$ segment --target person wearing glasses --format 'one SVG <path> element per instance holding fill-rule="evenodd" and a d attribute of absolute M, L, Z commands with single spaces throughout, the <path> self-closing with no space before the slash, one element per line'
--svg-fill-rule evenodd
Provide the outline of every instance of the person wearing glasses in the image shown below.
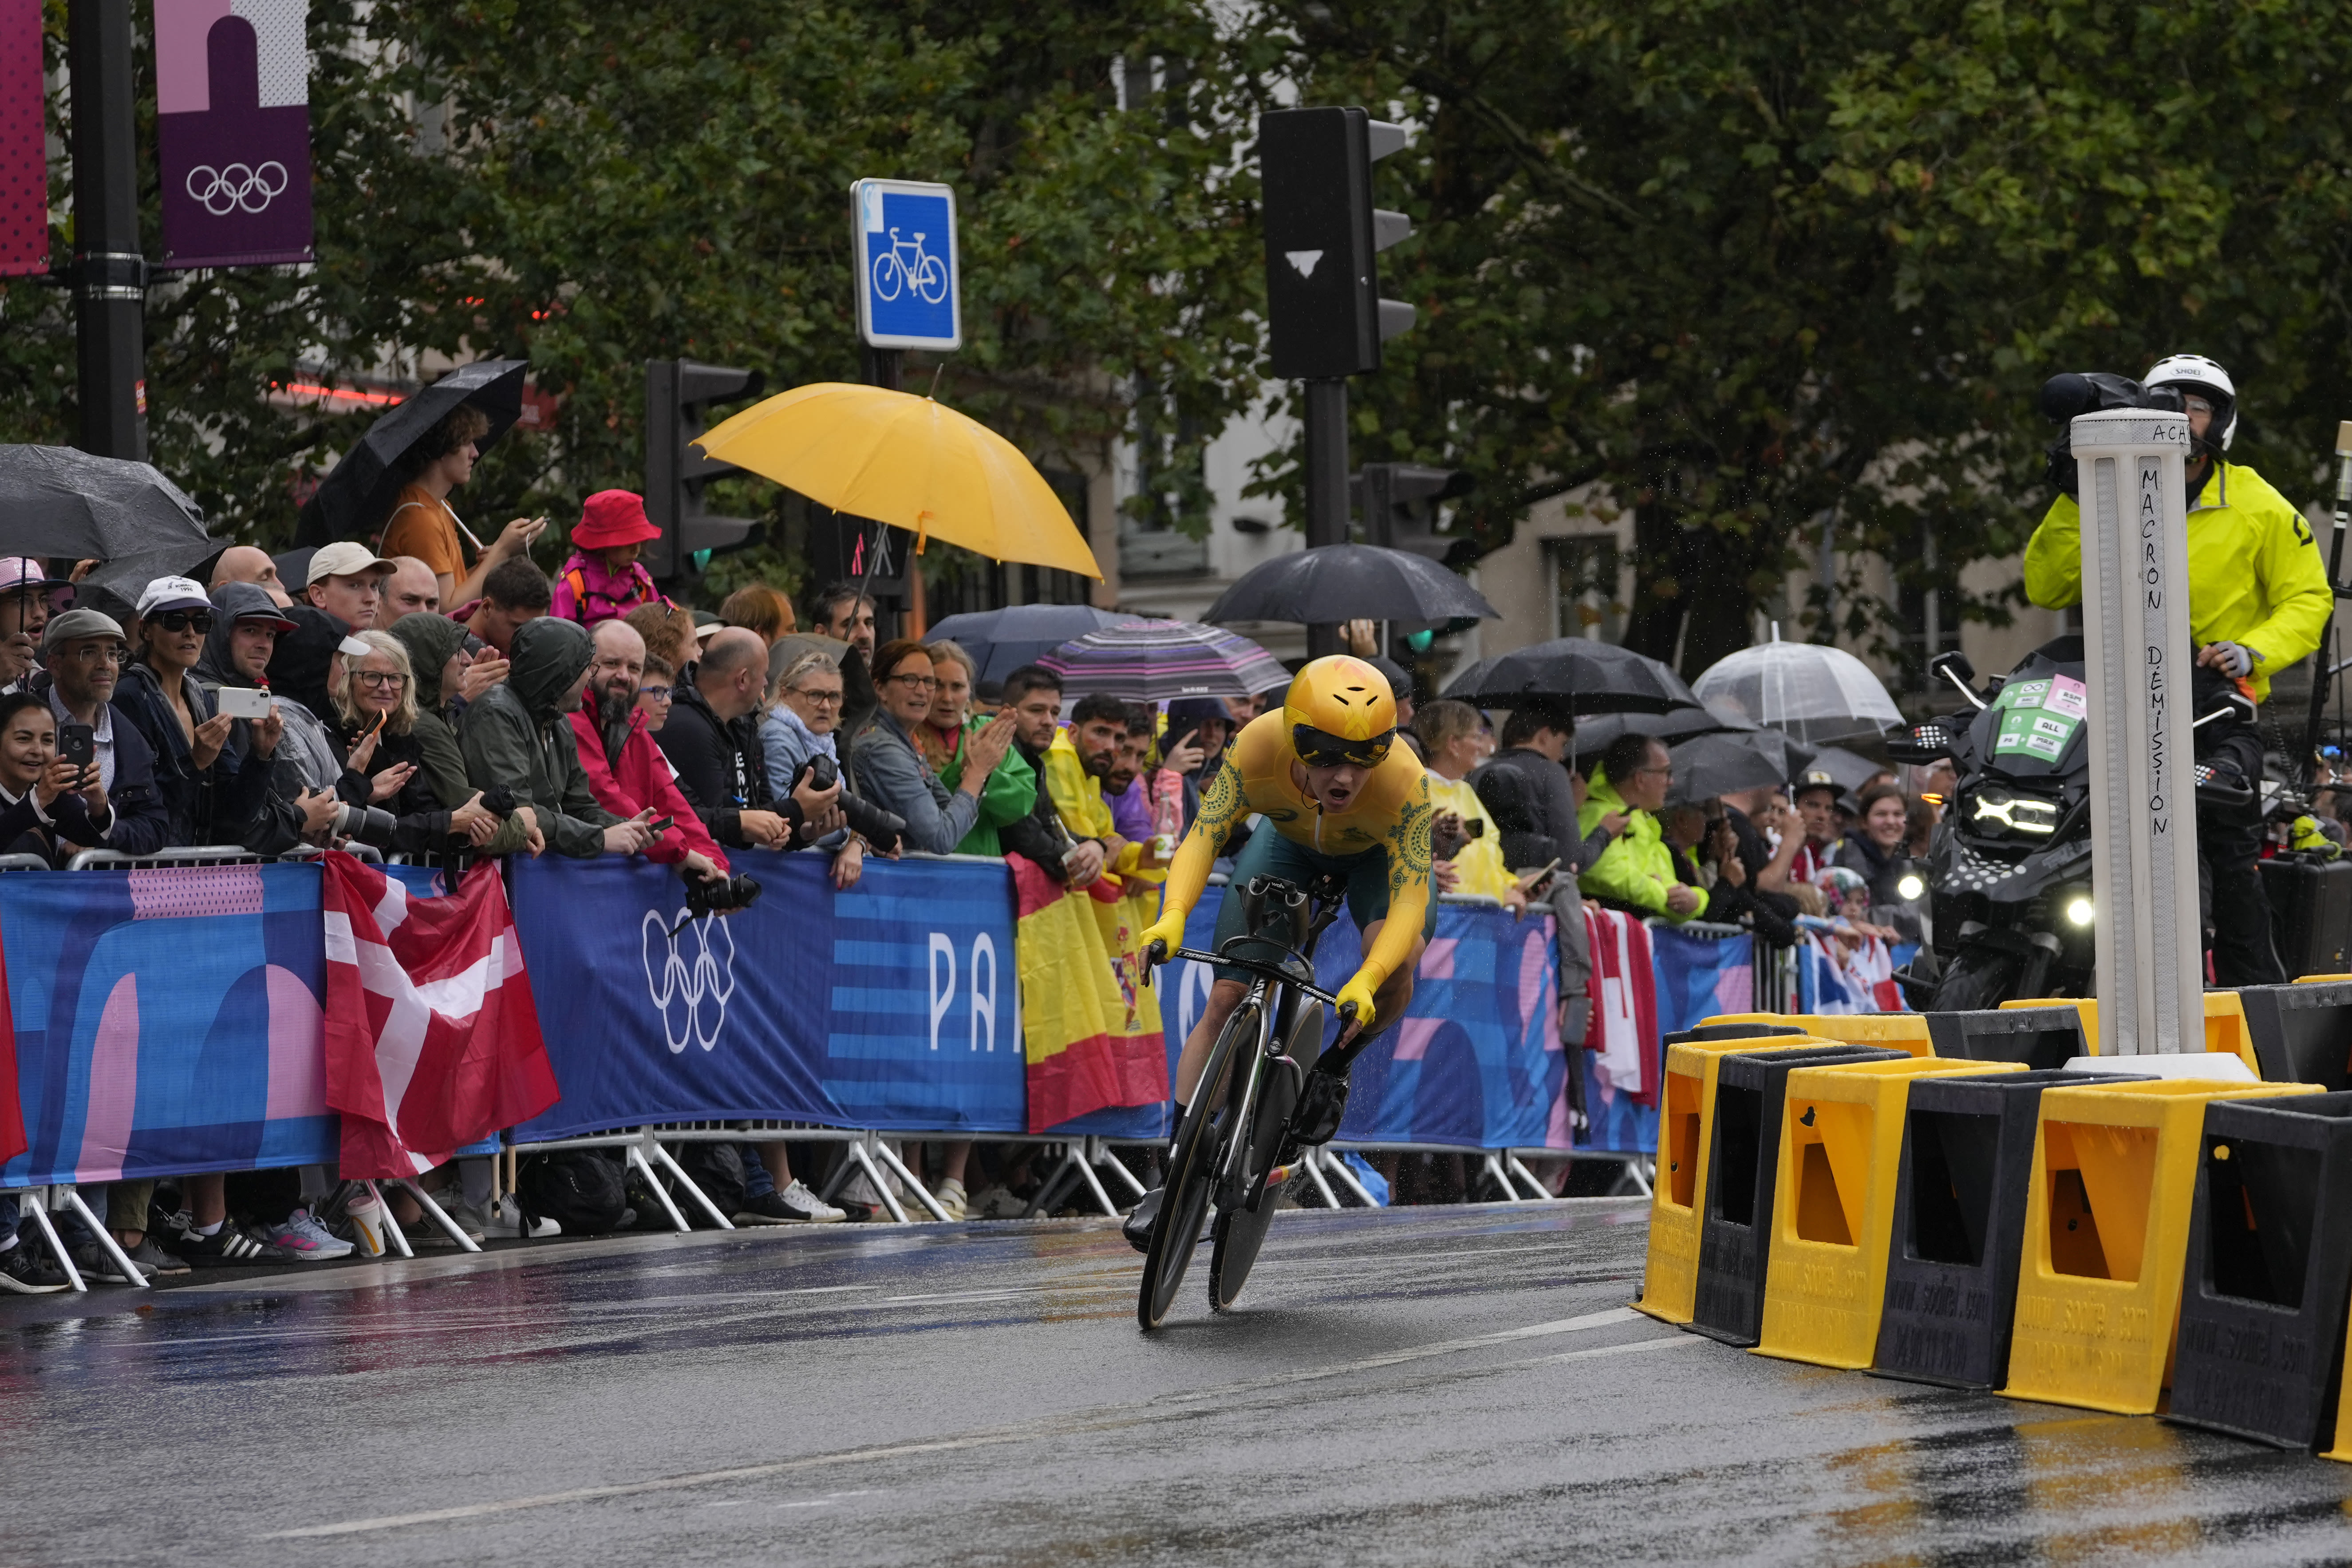
<path fill-rule="evenodd" d="M 216 711 L 217 699 L 195 673 L 218 619 L 215 608 L 194 580 L 175 576 L 152 580 L 138 600 L 139 656 L 121 671 L 112 706 L 130 719 L 152 752 L 154 784 L 170 819 L 165 841 L 172 846 L 244 844 L 260 823 L 269 795 L 275 752 L 283 727 L 276 721 L 257 721 L 253 745 L 231 747 L 235 719 Z"/>
<path fill-rule="evenodd" d="M 982 792 L 1013 742 L 1014 720 L 1003 714 L 969 733 L 961 746 L 961 773 L 951 789 L 924 762 L 913 735 L 929 715 L 939 683 L 933 663 L 923 644 L 912 639 L 894 639 L 877 649 L 871 664 L 880 705 L 851 740 L 851 763 L 860 795 L 905 819 L 903 847 L 936 854 L 952 853 L 978 822 Z"/>
<path fill-rule="evenodd" d="M 2146 386 L 2177 388 L 2183 397 L 2192 443 L 2185 473 L 2189 627 L 2198 667 L 2219 671 L 2258 704 L 2267 699 L 2273 679 L 2316 649 L 2335 607 L 2326 566 L 2311 528 L 2298 510 L 2251 467 L 2226 461 L 2239 415 L 2234 381 L 2220 364 L 2200 354 L 2175 354 L 2163 359 L 2142 378 Z M 2270 908 L 2258 868 L 2264 827 L 2259 811 L 2200 804 L 2198 844 L 2210 893 L 2204 925 L 2218 986 L 2283 983 L 2287 978 L 2273 944 Z M 2078 498 L 2062 492 L 2053 502 L 2023 552 L 2023 585 L 2032 603 L 2053 610 L 2080 604 L 2082 595 Z M 2263 749 L 2256 725 L 2227 725 L 2199 732 L 2196 757 L 2239 784 L 2258 788 L 2263 779 Z"/>
<path fill-rule="evenodd" d="M 1708 907 L 1708 892 L 1677 879 L 1672 849 L 1664 842 L 1657 814 L 1664 808 L 1671 783 L 1672 766 L 1666 746 L 1655 737 L 1627 733 L 1609 743 L 1591 776 L 1587 796 L 1579 815 L 1580 831 L 1590 834 L 1612 812 L 1624 817 L 1623 828 L 1578 877 L 1580 892 L 1612 906 L 1679 923 L 1699 918 Z"/>
<path fill-rule="evenodd" d="M 110 848 L 140 855 L 152 854 L 169 843 L 171 819 L 154 783 L 154 752 L 128 713 L 116 708 L 113 700 L 127 657 L 127 639 L 120 624 L 95 609 L 73 608 L 47 623 L 42 644 L 43 668 L 32 676 L 29 689 L 46 700 L 58 723 L 61 751 L 68 749 L 69 724 L 87 727 L 100 778 L 94 786 L 81 792 L 102 842 L 75 846 L 80 848 Z"/>
<path fill-rule="evenodd" d="M 443 808 L 425 768 L 425 753 L 417 731 L 418 689 L 405 641 L 383 631 L 362 628 L 351 636 L 368 651 L 348 653 L 331 695 L 336 716 L 334 737 L 348 771 L 372 779 L 372 802 L 395 818 L 391 844 L 376 847 L 411 853 L 447 851 L 487 845 L 501 821 L 483 805 L 479 787 L 455 809 Z"/>
<path fill-rule="evenodd" d="M 1202 794 L 1200 813 L 1170 867 L 1159 921 L 1141 933 L 1138 947 L 1155 963 L 1182 945 L 1186 921 L 1233 830 L 1255 812 L 1272 831 L 1255 831 L 1236 858 L 1229 883 L 1236 890 L 1256 876 L 1274 876 L 1303 888 L 1325 875 L 1345 878 L 1348 905 L 1362 939 L 1362 964 L 1335 994 L 1341 1010 L 1353 1009 L 1331 1051 L 1312 1064 L 1294 1117 L 1293 1132 L 1301 1143 L 1321 1143 L 1336 1132 L 1346 1102 L 1347 1072 L 1366 1041 L 1402 1017 L 1412 997 L 1418 962 L 1435 924 L 1435 902 L 1431 890 L 1432 809 L 1426 771 L 1411 748 L 1398 742 L 1398 709 L 1388 678 L 1362 658 L 1338 655 L 1310 661 L 1295 677 L 1281 705 L 1247 721 Z M 1248 989 L 1245 971 L 1220 966 L 1199 1022 L 1184 1043 L 1174 1086 L 1180 1124 L 1220 1031 Z M 1148 1252 L 1162 1192 L 1156 1188 L 1139 1203 L 1123 1227 L 1130 1245 Z M 1242 899 L 1229 894 L 1221 906 L 1213 949 L 1247 934 Z"/>

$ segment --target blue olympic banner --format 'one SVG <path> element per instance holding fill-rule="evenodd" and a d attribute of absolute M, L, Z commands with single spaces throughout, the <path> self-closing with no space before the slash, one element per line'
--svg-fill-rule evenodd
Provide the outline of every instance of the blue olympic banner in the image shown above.
<path fill-rule="evenodd" d="M 9 872 L 0 910 L 28 1151 L 0 1169 L 1 1187 L 334 1162 L 339 1151 L 337 1119 L 326 1109 L 322 1025 L 324 957 L 320 872 L 313 867 L 272 865 L 121 872 Z"/>
<path fill-rule="evenodd" d="M 689 921 L 677 874 L 640 861 L 536 859 L 515 866 L 511 899 L 562 1100 L 514 1133 L 520 1142 L 651 1121 L 774 1119 L 879 1131 L 1007 1132 L 1024 1130 L 1025 1076 L 1013 950 L 1014 918 L 1011 879 L 1003 868 L 952 861 L 870 859 L 857 887 L 836 894 L 822 857 L 745 851 L 737 868 L 762 883 L 762 897 L 727 917 Z"/>
<path fill-rule="evenodd" d="M 1370 1047 L 1352 1070 L 1349 1109 L 1339 1137 L 1349 1142 L 1427 1143 L 1468 1149 L 1544 1146 L 1551 1133 L 1567 1068 L 1555 1025 L 1558 975 L 1552 921 L 1549 915 L 1518 921 L 1496 907 L 1442 902 L 1405 1016 Z M 1171 1083 L 1182 1039 L 1202 1011 L 1213 977 L 1207 967 L 1189 961 L 1173 966 L 1162 1005 L 1169 1025 Z M 1326 989 L 1336 990 L 1361 962 L 1360 939 L 1351 918 L 1343 911 L 1317 951 L 1317 974 Z M 1211 889 L 1187 920 L 1186 945 L 1200 952 L 1213 949 L 1214 923 L 1224 889 Z M 1336 1018 L 1327 1024 L 1327 1047 L 1339 1033 Z"/>

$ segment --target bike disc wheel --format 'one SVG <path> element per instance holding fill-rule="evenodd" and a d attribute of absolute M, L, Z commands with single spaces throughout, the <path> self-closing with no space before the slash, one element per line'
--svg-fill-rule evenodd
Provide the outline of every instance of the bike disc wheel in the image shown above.
<path fill-rule="evenodd" d="M 1196 1103 L 1180 1128 L 1171 1154 L 1159 1218 L 1144 1267 L 1138 1300 L 1138 1321 L 1144 1331 L 1155 1330 L 1164 1319 L 1184 1278 L 1205 1221 L 1213 1191 L 1225 1121 L 1205 1095 L 1196 1095 Z M 1201 1082 L 1213 1087 L 1223 1075 L 1245 1021 L 1255 1026 L 1248 1006 L 1236 1008 L 1214 1047 Z"/>

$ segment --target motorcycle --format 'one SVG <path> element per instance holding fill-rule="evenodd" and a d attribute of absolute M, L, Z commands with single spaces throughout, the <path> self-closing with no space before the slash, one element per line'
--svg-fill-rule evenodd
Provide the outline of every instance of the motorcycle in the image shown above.
<path fill-rule="evenodd" d="M 1914 1006 L 1929 1011 L 1978 1010 L 2015 998 L 2093 995 L 2095 973 L 2093 847 L 2087 746 L 2087 691 L 2082 639 L 2071 635 L 2048 642 L 1979 692 L 1971 663 L 1958 651 L 1938 656 L 1929 669 L 1968 699 L 1969 709 L 1916 724 L 1888 744 L 1894 761 L 1924 764 L 1949 759 L 1959 775 L 1930 842 L 1924 875 L 1929 900 L 1929 945 L 1895 977 Z M 2247 810 L 2256 797 L 2243 773 L 2253 732 L 2254 705 L 2217 672 L 2200 668 L 2191 689 L 2199 806 Z"/>

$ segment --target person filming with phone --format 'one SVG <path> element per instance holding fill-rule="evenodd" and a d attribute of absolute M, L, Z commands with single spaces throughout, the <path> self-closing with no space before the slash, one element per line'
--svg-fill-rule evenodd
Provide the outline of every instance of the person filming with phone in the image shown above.
<path fill-rule="evenodd" d="M 170 817 L 155 786 L 153 752 L 129 716 L 111 702 L 128 651 L 128 640 L 120 624 L 97 610 L 77 607 L 48 621 L 42 644 L 45 668 L 32 677 L 31 689 L 46 700 L 56 721 L 59 755 L 88 771 L 79 789 L 97 837 L 86 843 L 68 836 L 64 841 L 79 848 L 109 848 L 136 855 L 154 854 L 170 841 Z"/>

